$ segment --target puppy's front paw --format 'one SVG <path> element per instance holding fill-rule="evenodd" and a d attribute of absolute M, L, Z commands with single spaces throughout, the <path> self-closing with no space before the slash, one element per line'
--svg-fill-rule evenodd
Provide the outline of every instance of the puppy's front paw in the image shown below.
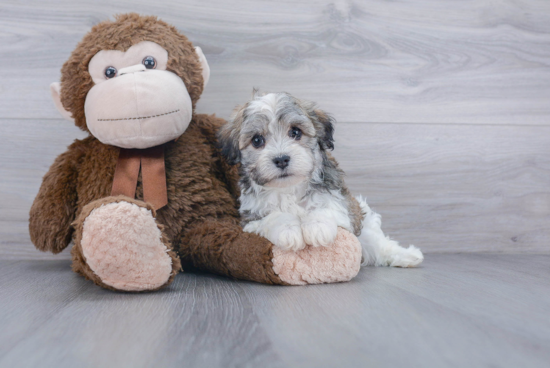
<path fill-rule="evenodd" d="M 328 219 L 321 220 L 319 219 L 305 221 L 301 226 L 303 236 L 305 243 L 311 245 L 315 247 L 322 246 L 328 246 L 334 243 L 337 233 L 338 228 L 336 223 Z"/>
<path fill-rule="evenodd" d="M 301 229 L 299 225 L 290 225 L 281 227 L 276 235 L 276 239 L 273 243 L 278 246 L 282 248 L 296 251 L 304 248 L 306 244 L 305 244 Z"/>

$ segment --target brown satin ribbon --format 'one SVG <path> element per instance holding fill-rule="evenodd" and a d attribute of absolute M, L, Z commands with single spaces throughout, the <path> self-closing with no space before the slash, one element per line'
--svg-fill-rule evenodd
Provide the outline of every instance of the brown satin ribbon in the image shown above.
<path fill-rule="evenodd" d="M 114 175 L 111 195 L 124 195 L 134 199 L 141 165 L 144 201 L 150 203 L 157 210 L 163 207 L 168 203 L 167 194 L 165 165 L 164 154 L 164 145 L 158 146 L 146 149 L 125 149 L 121 148 Z"/>

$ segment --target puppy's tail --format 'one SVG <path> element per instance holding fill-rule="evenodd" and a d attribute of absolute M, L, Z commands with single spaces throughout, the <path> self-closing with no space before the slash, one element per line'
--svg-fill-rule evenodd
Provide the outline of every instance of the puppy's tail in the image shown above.
<path fill-rule="evenodd" d="M 407 248 L 401 247 L 397 241 L 391 239 L 384 234 L 381 228 L 381 216 L 370 208 L 365 199 L 361 196 L 357 196 L 356 198 L 360 205 L 364 216 L 362 224 L 363 226 L 359 239 L 362 246 L 363 258 L 362 266 L 372 265 L 379 266 L 408 267 L 412 267 L 416 266 L 422 262 L 424 258 L 423 254 L 419 249 L 412 245 Z"/>

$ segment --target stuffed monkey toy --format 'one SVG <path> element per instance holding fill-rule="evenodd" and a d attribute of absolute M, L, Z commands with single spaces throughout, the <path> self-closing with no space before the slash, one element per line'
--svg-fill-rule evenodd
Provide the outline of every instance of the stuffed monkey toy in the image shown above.
<path fill-rule="evenodd" d="M 71 252 L 74 271 L 104 288 L 123 291 L 151 291 L 167 286 L 182 269 L 188 266 L 239 279 L 281 285 L 348 281 L 358 273 L 361 257 L 360 245 L 354 235 L 344 232 L 330 249 L 312 249 L 290 254 L 274 251 L 271 242 L 257 235 L 243 232 L 239 223 L 238 202 L 238 170 L 225 162 L 217 147 L 216 134 L 225 121 L 212 115 L 195 114 L 195 106 L 209 78 L 209 68 L 203 53 L 173 27 L 156 18 L 131 13 L 97 24 L 77 46 L 61 70 L 61 83 L 52 83 L 51 90 L 54 101 L 60 113 L 90 135 L 86 139 L 76 140 L 55 161 L 45 176 L 31 209 L 29 229 L 32 242 L 39 250 L 59 253 L 74 241 Z"/>

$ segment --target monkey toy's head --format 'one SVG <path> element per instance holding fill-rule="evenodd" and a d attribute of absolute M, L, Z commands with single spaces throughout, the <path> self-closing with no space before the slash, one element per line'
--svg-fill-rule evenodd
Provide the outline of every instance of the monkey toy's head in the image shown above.
<path fill-rule="evenodd" d="M 62 68 L 61 83 L 52 83 L 51 90 L 55 104 L 64 117 L 74 121 L 77 126 L 90 133 L 103 143 L 119 147 L 141 149 L 156 146 L 177 138 L 186 130 L 192 118 L 193 110 L 209 77 L 209 67 L 200 48 L 194 48 L 188 39 L 171 26 L 153 16 L 142 16 L 132 13 L 117 16 L 115 21 L 106 21 L 94 26 L 78 45 Z"/>

